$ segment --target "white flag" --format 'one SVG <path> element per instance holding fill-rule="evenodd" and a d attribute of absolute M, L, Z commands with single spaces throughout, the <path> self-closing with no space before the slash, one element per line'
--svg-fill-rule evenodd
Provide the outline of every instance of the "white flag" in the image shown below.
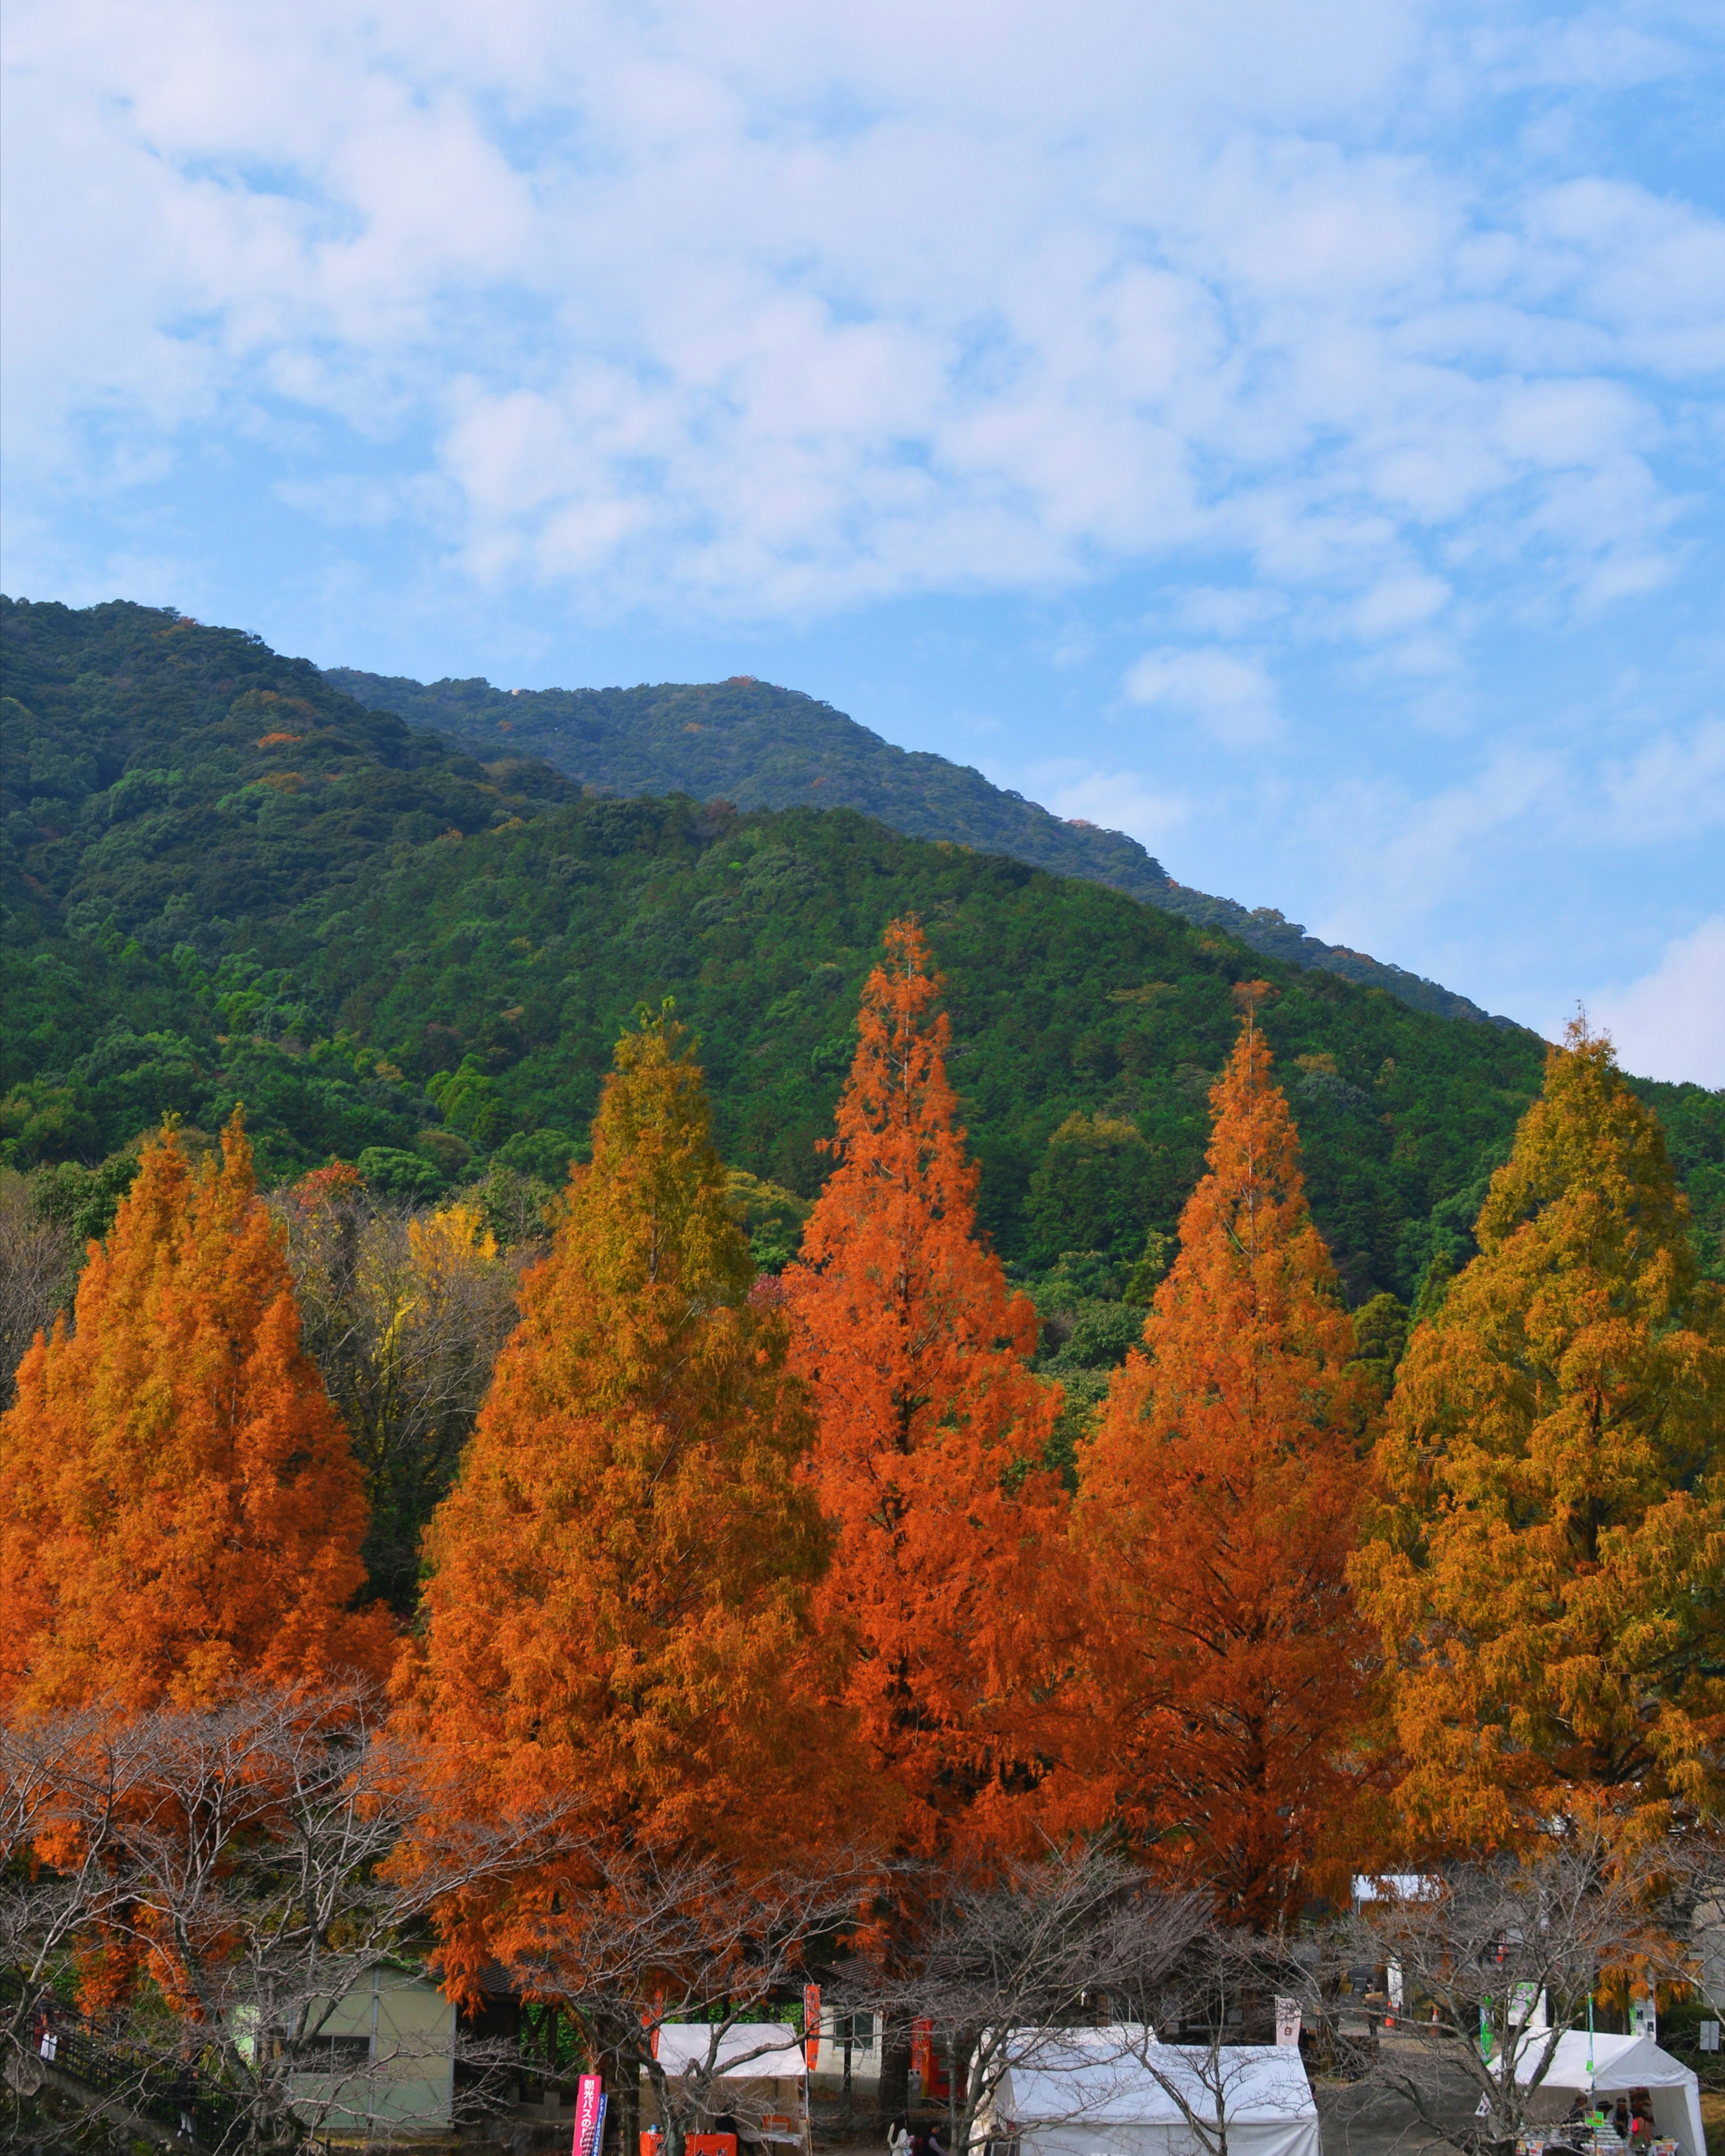
<path fill-rule="evenodd" d="M 1301 2012 L 1299 2000 L 1296 1998 L 1278 1996 L 1276 2002 L 1276 2041 L 1278 2046 L 1298 2046 L 1301 2025 Z"/>

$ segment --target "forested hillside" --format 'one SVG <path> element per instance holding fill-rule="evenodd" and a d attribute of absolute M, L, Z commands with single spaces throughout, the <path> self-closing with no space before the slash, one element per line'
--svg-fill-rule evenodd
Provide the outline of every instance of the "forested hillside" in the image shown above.
<path fill-rule="evenodd" d="M 1356 1304 L 1384 1290 L 1410 1300 L 1435 1250 L 1461 1255 L 1484 1181 L 1539 1083 L 1542 1046 L 1531 1034 L 1430 1017 L 1323 971 L 1298 971 L 1096 883 L 1050 876 L 1003 856 L 907 838 L 848 810 L 742 811 L 680 799 L 598 799 L 536 760 L 479 761 L 348 699 L 307 664 L 280 659 L 255 639 L 121 603 L 89 609 L 5 604 L 8 1006 L 0 1133 L 14 1168 L 104 1161 L 172 1110 L 207 1132 L 243 1098 L 266 1178 L 347 1158 L 382 1188 L 427 1197 L 497 1168 L 552 1182 L 583 1142 L 614 1040 L 634 1006 L 670 997 L 700 1039 L 727 1159 L 783 1189 L 777 1233 L 816 1189 L 861 983 L 889 918 L 914 910 L 946 974 L 963 1113 L 984 1169 L 981 1217 L 1006 1257 L 1043 1280 L 1076 1327 L 1089 1306 L 1117 1305 L 1149 1248 L 1152 1270 L 1202 1161 L 1208 1091 L 1235 1038 L 1237 984 L 1268 978 L 1263 1023 L 1298 1116 L 1316 1214 Z M 1710 1261 L 1725 1217 L 1725 1101 L 1697 1088 L 1650 1086 L 1695 1203 Z M 1114 1358 L 1074 1340 L 1064 1347 L 1089 1367 Z"/>
<path fill-rule="evenodd" d="M 1068 821 L 944 757 L 899 748 L 821 701 L 744 676 L 715 684 L 531 691 L 500 690 L 481 679 L 420 682 L 335 668 L 326 678 L 362 702 L 445 733 L 486 756 L 501 740 L 603 791 L 630 797 L 685 793 L 700 801 L 725 800 L 742 808 L 845 806 L 872 816 L 906 835 L 956 842 L 1127 891 L 1197 925 L 1236 937 L 1262 954 L 1387 989 L 1414 1009 L 1481 1023 L 1488 1015 L 1469 998 L 1396 966 L 1311 937 L 1273 907 L 1248 908 L 1175 882 L 1136 839 L 1086 822 Z"/>

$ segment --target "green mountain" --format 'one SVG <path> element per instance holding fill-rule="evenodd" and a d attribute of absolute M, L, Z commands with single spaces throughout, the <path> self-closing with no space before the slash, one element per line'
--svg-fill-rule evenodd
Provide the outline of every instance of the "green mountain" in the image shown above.
<path fill-rule="evenodd" d="M 727 1158 L 783 1194 L 762 1202 L 780 1242 L 824 1169 L 818 1150 L 851 1052 L 855 999 L 888 919 L 915 910 L 947 976 L 955 1078 L 983 1173 L 983 1218 L 1002 1250 L 1061 1312 L 1063 1368 L 1101 1368 L 1132 1330 L 1121 1297 L 1153 1273 L 1203 1161 L 1208 1089 L 1235 1037 L 1239 983 L 1270 982 L 1264 1019 L 1301 1127 L 1315 1209 L 1356 1302 L 1386 1290 L 1410 1299 L 1434 1254 L 1462 1256 L 1484 1182 L 1540 1081 L 1542 1044 L 1522 1030 L 1450 1023 L 1322 969 L 1301 969 L 1099 882 L 1049 874 L 1003 854 L 906 836 L 850 808 L 751 808 L 689 798 L 595 797 L 507 737 L 489 759 L 347 696 L 329 678 L 248 636 L 120 602 L 85 609 L 3 601 L 7 1023 L 0 1071 L 0 1160 L 27 1173 L 76 1178 L 171 1111 L 209 1132 L 243 1099 L 266 1174 L 281 1178 L 341 1156 L 382 1188 L 424 1197 L 481 1177 L 555 1178 L 581 1147 L 616 1034 L 638 1005 L 670 996 L 699 1035 Z M 1725 1217 L 1725 1095 L 1651 1084 L 1712 1256 Z"/>
<path fill-rule="evenodd" d="M 1014 791 L 997 788 L 973 768 L 894 746 L 824 702 L 745 676 L 713 685 L 536 691 L 501 691 L 482 678 L 434 684 L 335 668 L 327 678 L 354 699 L 451 737 L 480 756 L 494 755 L 500 743 L 536 755 L 596 789 L 626 797 L 685 793 L 701 801 L 726 800 L 741 808 L 853 808 L 907 835 L 951 841 L 1116 888 L 1299 968 L 1322 968 L 1363 984 L 1384 988 L 1416 1010 L 1507 1026 L 1465 997 L 1398 967 L 1311 937 L 1274 908 L 1251 909 L 1176 883 L 1136 839 L 1086 822 L 1064 820 Z"/>

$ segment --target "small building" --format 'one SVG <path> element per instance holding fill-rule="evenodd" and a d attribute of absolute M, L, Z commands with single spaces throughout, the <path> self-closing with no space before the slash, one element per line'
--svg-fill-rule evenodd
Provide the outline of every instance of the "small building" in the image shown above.
<path fill-rule="evenodd" d="M 826 2009 L 821 2015 L 819 2046 L 812 2078 L 816 2087 L 831 2091 L 842 2086 L 845 2066 L 845 2048 L 849 2043 L 850 2078 L 854 2087 L 878 2084 L 880 2070 L 880 2022 L 871 2011 L 839 2013 Z"/>
<path fill-rule="evenodd" d="M 327 2071 L 300 2072 L 293 2079 L 296 2107 L 318 2131 L 336 2140 L 372 2138 L 380 2128 L 398 2142 L 419 2136 L 447 2142 L 454 2123 L 458 2009 L 424 1972 L 384 1967 L 335 2005 L 313 2047 L 327 2060 Z"/>

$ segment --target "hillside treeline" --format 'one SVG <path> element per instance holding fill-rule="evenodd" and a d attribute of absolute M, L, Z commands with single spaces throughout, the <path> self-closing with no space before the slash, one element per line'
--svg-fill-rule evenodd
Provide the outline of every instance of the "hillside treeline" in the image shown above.
<path fill-rule="evenodd" d="M 958 1111 L 983 1171 L 978 1219 L 1045 1318 L 1040 1362 L 1066 1382 L 1063 1443 L 1073 1442 L 1132 1337 L 1203 1163 L 1209 1093 L 1231 1048 L 1237 985 L 1268 978 L 1260 1020 L 1299 1117 L 1309 1199 L 1350 1305 L 1417 1301 L 1432 1266 L 1466 1263 L 1487 1183 L 1538 1084 L 1543 1047 L 1531 1034 L 1435 1019 L 1327 974 L 1288 968 L 1122 895 L 957 847 L 908 840 L 849 812 L 734 814 L 720 804 L 598 799 L 531 759 L 481 762 L 339 694 L 323 675 L 247 637 L 121 603 L 85 610 L 5 603 L 8 1023 L 0 1058 L 0 1214 L 8 1224 L 0 1319 L 8 1363 L 60 1298 L 86 1236 L 104 1231 L 146 1133 L 172 1111 L 193 1145 L 211 1141 L 240 1101 L 265 1187 L 346 1160 L 377 1208 L 478 1207 L 506 1247 L 528 1235 L 588 1137 L 614 1040 L 637 1004 L 670 995 L 701 1046 L 720 1148 L 740 1179 L 757 1263 L 782 1265 L 829 1168 L 820 1150 L 854 1048 L 856 999 L 885 923 L 915 911 L 949 982 Z M 1705 1270 L 1717 1270 L 1725 1214 L 1725 1101 L 1702 1089 L 1632 1083 L 1661 1116 Z"/>

